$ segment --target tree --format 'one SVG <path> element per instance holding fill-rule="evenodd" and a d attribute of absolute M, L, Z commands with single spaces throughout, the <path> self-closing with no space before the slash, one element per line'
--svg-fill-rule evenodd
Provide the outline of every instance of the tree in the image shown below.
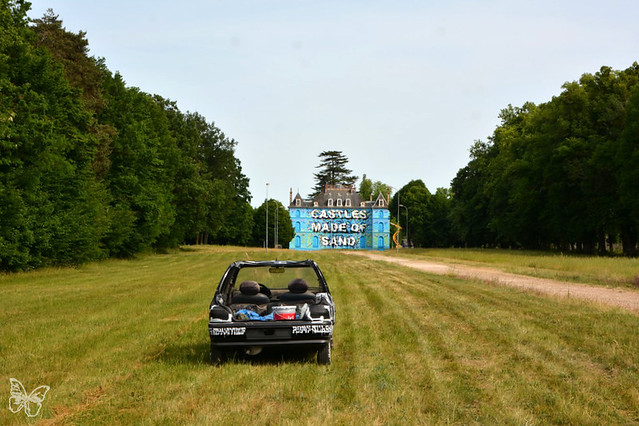
<path fill-rule="evenodd" d="M 182 114 L 171 101 L 126 86 L 122 77 L 109 71 L 102 60 L 88 56 L 88 43 L 83 32 L 75 34 L 65 30 L 60 19 L 50 10 L 30 27 L 27 15 L 30 3 L 22 0 L 0 0 L 0 270 L 21 270 L 52 264 L 75 264 L 108 256 L 131 256 L 142 250 L 175 247 L 189 236 L 206 235 L 216 242 L 244 244 L 250 242 L 253 211 L 249 203 L 248 181 L 234 155 L 235 142 L 198 114 Z"/>
<path fill-rule="evenodd" d="M 373 185 L 372 180 L 367 178 L 366 174 L 364 174 L 361 181 L 359 189 L 359 194 L 362 198 L 364 200 L 368 200 L 372 197 Z"/>
<path fill-rule="evenodd" d="M 102 77 L 107 71 L 103 59 L 98 59 L 89 56 L 89 45 L 85 32 L 81 31 L 76 34 L 68 31 L 63 27 L 62 20 L 49 8 L 42 18 L 33 20 L 35 25 L 31 27 L 37 36 L 35 46 L 43 48 L 50 52 L 58 64 L 62 65 L 65 75 L 71 86 L 81 91 L 81 97 L 85 107 L 94 115 L 88 131 L 96 138 L 97 144 L 92 166 L 99 182 L 104 179 L 110 166 L 109 156 L 111 149 L 111 143 L 117 133 L 116 129 L 112 126 L 100 123 L 95 119 L 95 115 L 103 111 L 106 105 L 103 93 Z"/>
<path fill-rule="evenodd" d="M 486 188 L 488 184 L 488 169 L 495 151 L 493 146 L 481 141 L 476 141 L 470 150 L 471 160 L 467 166 L 459 170 L 452 182 L 453 199 L 451 205 L 451 219 L 453 229 L 458 239 L 462 241 L 464 245 L 475 247 L 481 246 L 494 241 L 492 234 L 489 229 L 488 224 L 489 220 L 488 211 L 490 200 L 486 195 Z"/>
<path fill-rule="evenodd" d="M 268 247 L 274 247 L 275 241 L 275 221 L 277 215 L 277 222 L 278 244 L 287 249 L 289 242 L 293 239 L 295 232 L 288 210 L 278 200 L 268 199 L 268 224 L 269 228 L 268 237 L 269 238 Z M 253 219 L 254 224 L 253 231 L 253 245 L 263 247 L 266 235 L 266 208 L 267 200 L 254 210 Z"/>
<path fill-rule="evenodd" d="M 393 221 L 402 227 L 402 237 L 404 239 L 408 230 L 408 236 L 415 246 L 420 247 L 430 246 L 428 231 L 431 218 L 430 209 L 430 199 L 431 195 L 429 191 L 422 180 L 413 180 L 404 186 L 395 194 L 390 202 L 389 207 Z M 399 218 L 395 216 L 398 214 L 398 202 L 404 207 L 400 207 L 399 212 Z M 405 216 L 408 211 L 408 218 Z"/>
<path fill-rule="evenodd" d="M 353 185 L 357 181 L 357 176 L 351 175 L 352 171 L 345 167 L 349 159 L 341 152 L 343 151 L 324 151 L 318 155 L 321 160 L 320 164 L 315 167 L 321 170 L 314 174 L 316 183 L 314 188 L 314 192 L 309 197 L 313 197 L 322 191 L 327 184 L 334 185 L 338 184 Z"/>
<path fill-rule="evenodd" d="M 381 182 L 382 181 L 375 181 L 372 185 L 371 194 L 373 198 L 374 199 L 375 199 L 381 194 L 385 199 L 389 198 L 389 195 L 392 194 L 392 190 L 390 186 Z"/>
<path fill-rule="evenodd" d="M 620 207 L 619 211 L 620 219 L 620 231 L 624 255 L 631 256 L 637 256 L 639 252 L 637 244 L 639 240 L 639 184 L 639 170 L 636 166 L 639 162 L 639 85 L 636 85 L 627 108 L 626 126 L 622 135 L 620 147 L 618 154 L 618 164 L 622 165 L 618 171 L 618 179 L 620 183 Z"/>
<path fill-rule="evenodd" d="M 233 203 L 233 209 L 228 216 L 223 226 L 213 240 L 216 244 L 246 246 L 251 244 L 252 240 L 254 224 L 254 211 L 250 203 L 239 200 Z M 282 238 L 278 241 L 282 244 Z M 288 244 L 288 240 L 284 243 Z M 283 228 L 285 228 L 284 223 Z"/>
<path fill-rule="evenodd" d="M 66 79 L 62 68 L 45 49 L 37 47 L 34 43 L 37 38 L 27 24 L 26 14 L 30 3 L 22 1 L 1 1 L 0 6 L 0 144 L 0 222 L 0 269 L 17 270 L 52 264 L 64 264 L 77 263 L 101 257 L 105 253 L 99 241 L 105 232 L 105 192 L 103 186 L 95 180 L 91 166 L 97 140 L 88 133 L 92 115 L 85 109 L 78 90 L 73 88 Z"/>
<path fill-rule="evenodd" d="M 637 254 L 637 221 L 633 214 L 636 209 L 637 189 L 636 156 L 637 132 L 636 94 L 639 83 L 639 64 L 635 64 L 626 70 L 618 71 L 603 66 L 596 74 L 585 74 L 577 81 L 564 84 L 562 93 L 549 102 L 538 105 L 527 103 L 521 108 L 508 107 L 499 114 L 502 121 L 486 144 L 476 143 L 471 152 L 471 162 L 457 174 L 453 182 L 452 218 L 462 240 L 469 246 L 494 245 L 534 249 L 545 248 L 604 254 L 614 241 L 622 241 L 624 254 Z"/>
<path fill-rule="evenodd" d="M 451 247 L 455 242 L 452 234 L 452 230 L 450 218 L 451 200 L 451 193 L 449 189 L 445 188 L 437 188 L 436 192 L 430 198 L 430 226 L 427 234 L 429 237 L 428 246 L 433 247 Z"/>
<path fill-rule="evenodd" d="M 370 179 L 364 173 L 362 179 L 358 193 L 362 198 L 364 200 L 374 200 L 381 194 L 386 200 L 392 193 L 392 187 L 379 181 L 374 182 Z"/>
<path fill-rule="evenodd" d="M 174 138 L 169 127 L 169 121 L 161 104 L 154 97 L 135 88 L 127 88 L 121 75 L 117 72 L 113 77 L 110 73 L 104 77 L 105 98 L 108 105 L 99 116 L 99 120 L 116 128 L 118 132 L 112 143 L 111 164 L 106 180 L 111 197 L 111 228 L 104 241 L 112 255 L 126 257 L 150 248 L 163 248 L 169 240 L 167 236 L 175 222 L 176 210 L 173 192 L 178 153 Z"/>
<path fill-rule="evenodd" d="M 85 104 L 91 111 L 98 111 L 104 107 L 104 101 L 101 91 L 101 71 L 96 65 L 96 60 L 88 55 L 89 50 L 85 32 L 81 31 L 76 34 L 68 31 L 64 28 L 62 22 L 52 9 L 48 9 L 42 18 L 33 20 L 35 24 L 32 28 L 38 36 L 36 46 L 45 48 L 51 53 L 58 63 L 62 65 L 65 71 L 65 75 L 71 85 L 82 90 L 82 97 Z"/>

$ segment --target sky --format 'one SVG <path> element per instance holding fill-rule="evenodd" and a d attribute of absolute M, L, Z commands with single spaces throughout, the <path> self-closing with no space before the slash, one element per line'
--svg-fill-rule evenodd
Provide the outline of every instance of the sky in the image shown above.
<path fill-rule="evenodd" d="M 340 150 L 349 158 L 348 166 L 355 175 L 382 182 L 398 190 L 412 180 L 421 179 L 432 193 L 439 187 L 448 188 L 459 169 L 469 164 L 469 149 L 475 140 L 486 140 L 500 123 L 499 112 L 510 104 L 517 107 L 527 102 L 544 103 L 561 93 L 563 83 L 577 80 L 585 73 L 595 74 L 603 65 L 621 71 L 639 60 L 639 1 L 541 0 L 531 1 L 503 0 L 311 0 L 121 0 L 99 1 L 75 0 L 31 0 L 30 18 L 40 18 L 48 8 L 53 9 L 69 32 L 86 31 L 91 55 L 105 60 L 109 70 L 121 73 L 127 85 L 175 101 L 182 112 L 198 112 L 237 142 L 236 153 L 249 180 L 253 206 L 259 206 L 267 196 L 288 205 L 290 189 L 306 197 L 312 190 L 321 151 Z"/>

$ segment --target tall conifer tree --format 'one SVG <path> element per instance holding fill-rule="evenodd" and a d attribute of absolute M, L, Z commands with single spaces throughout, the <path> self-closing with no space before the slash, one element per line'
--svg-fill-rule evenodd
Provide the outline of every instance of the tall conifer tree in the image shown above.
<path fill-rule="evenodd" d="M 340 151 L 331 150 L 333 151 L 325 151 L 319 154 L 321 161 L 317 168 L 321 170 L 314 174 L 316 182 L 312 196 L 316 195 L 323 190 L 326 184 L 335 185 L 335 184 L 354 185 L 357 179 L 357 176 L 351 175 L 352 171 L 346 167 L 349 159 Z"/>

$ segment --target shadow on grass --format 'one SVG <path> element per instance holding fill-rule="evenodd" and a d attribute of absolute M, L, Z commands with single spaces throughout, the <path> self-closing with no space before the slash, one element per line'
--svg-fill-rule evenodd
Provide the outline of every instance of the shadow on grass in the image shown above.
<path fill-rule="evenodd" d="M 304 348 L 288 348 L 266 347 L 262 352 L 257 355 L 247 355 L 241 351 L 228 352 L 224 363 L 230 363 L 256 365 L 278 365 L 284 363 L 316 363 L 315 359 L 316 351 Z M 167 345 L 162 352 L 153 358 L 158 362 L 169 364 L 177 364 L 210 365 L 210 344 L 207 340 L 202 342 L 181 344 L 177 343 Z"/>
<path fill-rule="evenodd" d="M 171 364 L 209 364 L 209 358 L 210 344 L 205 341 L 199 343 L 175 343 L 169 344 L 154 358 L 157 362 Z"/>
<path fill-rule="evenodd" d="M 241 351 L 237 351 L 227 354 L 225 363 L 240 363 L 254 365 L 268 365 L 291 364 L 314 364 L 316 361 L 316 351 L 305 348 L 298 348 L 268 347 L 263 349 L 261 353 L 253 356 L 247 355 Z"/>

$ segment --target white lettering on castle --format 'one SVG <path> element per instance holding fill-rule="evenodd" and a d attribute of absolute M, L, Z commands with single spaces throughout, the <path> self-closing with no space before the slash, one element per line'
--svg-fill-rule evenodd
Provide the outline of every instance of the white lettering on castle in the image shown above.
<path fill-rule="evenodd" d="M 320 239 L 321 244 L 324 246 L 332 246 L 330 247 L 345 246 L 354 247 L 356 244 L 356 238 L 352 236 L 346 237 L 348 236 L 338 236 L 334 237 L 322 236 Z"/>
<path fill-rule="evenodd" d="M 355 219 L 366 220 L 368 217 L 368 212 L 365 210 L 347 210 L 333 209 L 323 210 L 315 209 L 311 211 L 311 217 L 314 219 Z"/>
<path fill-rule="evenodd" d="M 366 232 L 367 224 L 363 222 L 368 219 L 369 215 L 367 211 L 362 209 L 313 209 L 310 214 L 311 218 L 317 220 L 309 223 L 310 230 L 315 233 L 334 234 L 362 234 Z M 333 236 L 321 236 L 319 239 L 320 244 L 325 247 L 355 247 L 357 243 L 356 237 L 351 235 L 335 235 Z"/>
<path fill-rule="evenodd" d="M 310 227 L 312 232 L 320 233 L 364 233 L 366 228 L 366 224 L 352 223 L 343 222 L 341 223 L 315 222 L 311 222 Z"/>

